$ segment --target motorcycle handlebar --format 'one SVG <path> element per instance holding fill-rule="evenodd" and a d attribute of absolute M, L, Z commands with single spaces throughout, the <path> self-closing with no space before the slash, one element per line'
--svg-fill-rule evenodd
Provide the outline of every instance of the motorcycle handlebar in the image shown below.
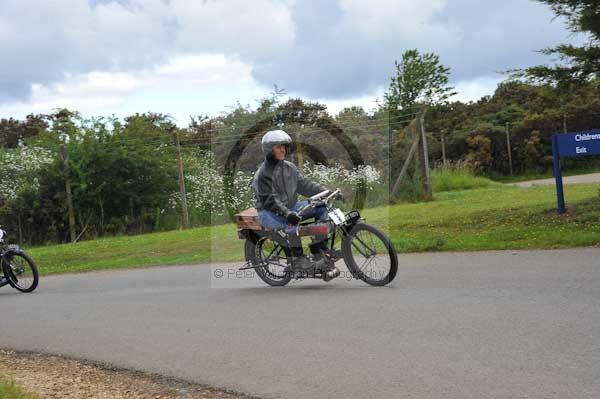
<path fill-rule="evenodd" d="M 304 212 L 315 207 L 317 203 L 322 202 L 326 206 L 330 200 L 340 193 L 340 189 L 336 189 L 336 190 L 332 192 L 323 199 L 321 200 L 329 191 L 329 190 L 319 193 L 312 197 L 308 198 L 308 204 L 301 208 L 297 213 L 302 218 Z"/>
<path fill-rule="evenodd" d="M 327 197 L 325 201 L 326 204 L 331 198 L 332 198 L 336 196 L 340 193 L 340 189 L 337 189 L 328 196 Z"/>
<path fill-rule="evenodd" d="M 330 192 L 329 190 L 325 190 L 308 198 L 309 201 L 314 200 L 320 199 L 321 198 L 325 196 Z"/>

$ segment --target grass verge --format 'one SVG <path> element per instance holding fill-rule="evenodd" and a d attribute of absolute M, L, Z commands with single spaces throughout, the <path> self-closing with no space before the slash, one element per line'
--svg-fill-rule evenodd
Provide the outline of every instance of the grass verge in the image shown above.
<path fill-rule="evenodd" d="M 600 201 L 597 184 L 565 185 L 566 202 L 570 212 L 561 216 L 556 215 L 555 189 L 551 186 L 526 188 L 498 185 L 477 189 L 440 192 L 435 195 L 435 202 L 393 205 L 364 210 L 363 215 L 369 223 L 377 225 L 389 233 L 399 252 L 514 249 L 547 249 L 597 245 L 600 241 Z M 26 249 L 35 259 L 44 275 L 69 272 L 80 272 L 93 270 L 222 261 L 241 261 L 243 256 L 243 242 L 237 238 L 235 225 L 227 225 L 134 236 L 107 238 L 73 244 L 56 245 Z"/>
<path fill-rule="evenodd" d="M 500 184 L 485 177 L 476 176 L 473 172 L 467 169 L 434 169 L 431 174 L 433 190 L 435 192 L 441 192 L 459 190 L 465 190 L 479 188 L 485 188 Z"/>
<path fill-rule="evenodd" d="M 37 399 L 37 397 L 33 395 L 26 392 L 18 386 L 11 380 L 4 378 L 0 377 L 0 398 L 5 399 Z"/>
<path fill-rule="evenodd" d="M 379 213 L 369 210 L 364 213 L 368 221 L 386 227 L 397 249 L 402 252 L 461 250 L 548 249 L 598 245 L 600 240 L 600 200 L 598 196 L 598 184 L 564 186 L 569 213 L 559 216 L 556 212 L 555 188 L 551 186 L 524 188 L 505 186 L 483 189 L 437 193 L 436 202 L 390 207 L 387 226 L 384 213 Z"/>

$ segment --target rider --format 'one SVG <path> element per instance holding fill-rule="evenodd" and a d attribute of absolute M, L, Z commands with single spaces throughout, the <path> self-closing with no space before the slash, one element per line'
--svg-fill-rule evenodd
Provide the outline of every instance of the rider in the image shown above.
<path fill-rule="evenodd" d="M 289 151 L 292 140 L 290 136 L 282 130 L 273 130 L 266 133 L 262 139 L 262 149 L 265 159 L 255 174 L 252 185 L 259 217 L 263 227 L 270 229 L 280 229 L 285 228 L 289 225 L 296 225 L 302 220 L 297 211 L 308 203 L 308 201 L 298 201 L 298 194 L 306 196 L 312 196 L 329 189 L 311 181 L 300 173 L 295 165 L 284 158 Z M 288 237 L 294 268 L 301 271 L 311 271 L 315 268 L 325 270 L 325 263 L 322 257 L 321 249 L 327 249 L 325 240 L 327 236 L 315 236 L 309 247 L 315 261 L 314 265 L 303 253 L 300 237 L 289 233 Z M 323 221 L 326 217 L 326 207 L 317 207 L 301 215 L 306 218 L 314 217 Z"/>

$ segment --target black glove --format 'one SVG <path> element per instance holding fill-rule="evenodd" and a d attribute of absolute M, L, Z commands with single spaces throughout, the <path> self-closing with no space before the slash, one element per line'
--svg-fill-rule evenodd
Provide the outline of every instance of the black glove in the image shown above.
<path fill-rule="evenodd" d="M 298 214 L 298 213 L 291 211 L 293 212 L 288 213 L 287 217 L 286 218 L 288 223 L 292 225 L 296 225 L 301 221 L 301 217 Z"/>
<path fill-rule="evenodd" d="M 342 193 L 340 192 L 339 192 L 335 195 L 334 199 L 337 200 L 338 200 L 343 202 L 345 199 Z"/>

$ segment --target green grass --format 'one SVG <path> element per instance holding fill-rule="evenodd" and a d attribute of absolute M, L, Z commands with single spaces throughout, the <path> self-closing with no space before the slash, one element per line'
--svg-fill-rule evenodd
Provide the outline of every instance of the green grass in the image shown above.
<path fill-rule="evenodd" d="M 433 191 L 436 192 L 441 192 L 457 190 L 464 190 L 469 189 L 490 187 L 498 184 L 487 178 L 475 176 L 474 173 L 467 169 L 442 169 L 434 169 L 431 174 Z"/>
<path fill-rule="evenodd" d="M 364 213 L 368 221 L 381 226 L 389 232 L 396 247 L 400 251 L 458 250 L 533 249 L 563 248 L 596 245 L 600 243 L 600 200 L 597 184 L 565 186 L 566 203 L 570 211 L 565 215 L 557 216 L 556 209 L 555 190 L 553 186 L 523 188 L 504 186 L 473 190 L 438 193 L 433 202 L 390 207 L 387 213 L 368 209 Z"/>
<path fill-rule="evenodd" d="M 556 214 L 555 190 L 553 186 L 526 188 L 498 185 L 470 190 L 456 190 L 436 193 L 434 201 L 426 203 L 402 204 L 364 210 L 363 215 L 368 221 L 390 233 L 396 247 L 400 252 L 508 249 L 541 248 L 560 248 L 597 245 L 600 241 L 600 199 L 596 183 L 564 186 L 569 214 L 560 216 Z M 32 248 L 26 248 L 36 261 L 44 275 L 60 273 L 156 265 L 166 265 L 220 261 L 242 261 L 243 241 L 238 239 L 235 226 L 229 224 L 219 226 L 144 235 L 108 238 L 78 243 Z"/>
<path fill-rule="evenodd" d="M 39 247 L 28 250 L 39 266 L 43 274 L 49 274 L 120 268 L 207 262 L 214 260 L 226 261 L 239 260 L 243 253 L 243 242 L 237 238 L 236 228 L 233 224 L 205 227 L 186 230 L 131 236 L 114 237 L 81 242 L 74 244 L 67 244 Z"/>
<path fill-rule="evenodd" d="M 0 398 L 5 399 L 35 399 L 38 397 L 31 394 L 27 393 L 21 388 L 15 384 L 12 380 L 5 379 L 0 377 Z"/>

